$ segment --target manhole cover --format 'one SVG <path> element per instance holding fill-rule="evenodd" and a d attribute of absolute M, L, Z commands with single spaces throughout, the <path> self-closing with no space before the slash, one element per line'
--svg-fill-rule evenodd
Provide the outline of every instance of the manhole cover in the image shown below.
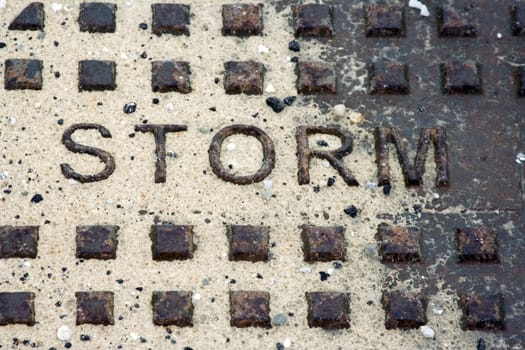
<path fill-rule="evenodd" d="M 182 3 L 123 0 L 110 3 L 72 1 L 51 3 L 0 0 L 3 93 L 0 98 L 2 155 L 0 170 L 2 220 L 0 224 L 0 348 L 172 349 L 522 349 L 525 345 L 524 175 L 525 149 L 523 97 L 525 93 L 525 3 L 517 1 L 269 1 L 261 3 L 190 1 Z"/>

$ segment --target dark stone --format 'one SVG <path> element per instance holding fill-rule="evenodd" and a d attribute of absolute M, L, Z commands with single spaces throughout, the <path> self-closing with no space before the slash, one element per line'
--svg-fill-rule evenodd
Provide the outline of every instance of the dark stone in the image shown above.
<path fill-rule="evenodd" d="M 222 6 L 222 16 L 223 20 L 222 35 L 230 35 L 242 37 L 247 37 L 253 35 L 261 35 L 263 27 L 261 4 L 228 4 Z"/>
<path fill-rule="evenodd" d="M 516 4 L 511 7 L 511 15 L 512 23 L 511 21 L 512 34 L 515 36 L 521 36 L 525 35 L 525 6 L 522 4 Z"/>
<path fill-rule="evenodd" d="M 455 230 L 456 240 L 456 245 L 458 253 L 458 262 L 498 262 L 497 243 L 495 233 L 489 229 L 482 227 L 477 228 L 464 228 Z"/>
<path fill-rule="evenodd" d="M 8 29 L 11 30 L 32 30 L 32 31 L 44 29 L 44 19 L 45 15 L 44 8 L 44 4 L 40 2 L 32 2 L 22 10 L 19 14 L 9 25 Z"/>
<path fill-rule="evenodd" d="M 295 7 L 294 16 L 295 14 L 295 37 L 331 37 L 335 34 L 332 22 L 332 11 L 330 6 L 322 4 L 303 4 Z"/>
<path fill-rule="evenodd" d="M 235 261 L 249 261 L 253 262 L 268 261 L 269 253 L 269 229 L 266 227 L 258 226 L 232 225 L 229 229 L 229 245 L 230 243 L 229 259 Z"/>
<path fill-rule="evenodd" d="M 114 292 L 100 291 L 92 292 L 75 292 L 76 300 L 76 307 L 77 311 L 76 320 L 76 325 L 86 324 L 105 325 L 114 325 L 113 307 L 114 303 L 113 301 L 114 297 Z"/>
<path fill-rule="evenodd" d="M 266 100 L 266 104 L 271 107 L 274 112 L 279 113 L 283 110 L 284 110 L 285 106 L 284 102 L 280 99 L 276 97 L 272 96 L 273 97 L 268 97 Z"/>
<path fill-rule="evenodd" d="M 516 77 L 518 88 L 518 95 L 521 96 L 525 96 L 525 67 L 518 67 L 516 73 Z"/>
<path fill-rule="evenodd" d="M 480 65 L 473 61 L 468 60 L 463 62 L 455 61 L 449 61 L 441 65 L 443 88 L 443 93 L 448 94 L 481 94 L 482 92 L 480 73 Z"/>
<path fill-rule="evenodd" d="M 370 81 L 370 94 L 409 94 L 408 69 L 407 65 L 393 62 L 387 63 L 375 63 L 372 65 Z"/>
<path fill-rule="evenodd" d="M 308 323 L 309 327 L 319 327 L 325 329 L 344 329 L 350 327 L 350 320 L 348 315 L 350 311 L 350 297 L 348 293 L 330 292 L 307 292 L 306 297 L 308 304 Z"/>
<path fill-rule="evenodd" d="M 308 262 L 331 261 L 335 260 L 342 261 L 346 261 L 346 247 L 344 235 L 344 227 L 340 226 L 325 227 L 321 226 L 303 226 L 302 231 L 302 235 L 304 260 Z"/>
<path fill-rule="evenodd" d="M 352 205 L 344 209 L 345 214 L 348 215 L 353 218 L 357 217 L 357 215 L 359 211 L 354 205 Z"/>
<path fill-rule="evenodd" d="M 43 201 L 43 197 L 42 195 L 37 193 L 38 194 L 36 194 L 31 198 L 31 202 L 34 203 L 41 203 L 39 202 Z"/>
<path fill-rule="evenodd" d="M 148 24 L 143 22 L 139 24 L 139 28 L 142 30 L 147 30 L 148 28 Z"/>
<path fill-rule="evenodd" d="M 116 29 L 116 15 L 117 5 L 111 3 L 93 2 L 80 3 L 79 21 L 80 31 L 94 33 L 114 33 Z"/>
<path fill-rule="evenodd" d="M 382 300 L 383 307 L 385 311 L 385 325 L 386 329 L 411 329 L 418 328 L 427 323 L 426 314 L 426 301 L 420 294 L 412 295 L 407 295 L 399 291 L 388 292 L 384 291 L 383 293 Z"/>
<path fill-rule="evenodd" d="M 183 260 L 193 258 L 194 245 L 193 244 L 193 230 L 192 226 L 168 224 L 161 224 L 157 225 L 152 225 L 150 235 L 152 242 L 152 254 L 154 260 L 166 260 L 170 261 L 175 260 Z"/>
<path fill-rule="evenodd" d="M 293 51 L 294 52 L 299 52 L 300 50 L 300 43 L 295 40 L 293 40 L 289 42 L 288 45 L 289 50 Z"/>
<path fill-rule="evenodd" d="M 369 37 L 401 37 L 405 36 L 405 29 L 404 12 L 402 7 L 397 5 L 376 4 L 367 6 L 365 10 L 366 14 L 366 35 Z"/>
<path fill-rule="evenodd" d="M 152 91 L 157 92 L 169 92 L 173 91 L 185 94 L 192 92 L 190 77 L 191 73 L 189 63 L 184 61 L 154 61 L 152 64 Z"/>
<path fill-rule="evenodd" d="M 270 295 L 268 292 L 248 291 L 230 291 L 230 312 L 231 316 L 230 325 L 239 328 L 253 327 L 271 328 L 270 309 Z"/>
<path fill-rule="evenodd" d="M 229 61 L 224 64 L 225 71 L 224 84 L 224 88 L 227 94 L 239 94 L 243 93 L 249 95 L 259 95 L 263 93 L 263 89 L 265 69 L 264 64 L 252 61 L 247 61 L 243 62 L 239 61 Z"/>
<path fill-rule="evenodd" d="M 20 292 L 10 293 L 2 292 L 0 295 L 0 325 L 17 324 L 25 324 L 31 326 L 35 324 L 35 316 L 34 301 L 35 297 L 34 293 Z"/>
<path fill-rule="evenodd" d="M 111 61 L 84 60 L 79 62 L 79 91 L 93 91 L 116 90 L 116 85 L 115 81 L 116 77 L 116 66 L 115 62 Z"/>
<path fill-rule="evenodd" d="M 38 248 L 39 230 L 39 226 L 0 226 L 0 239 L 1 243 L 0 258 L 4 259 L 7 258 L 21 258 L 26 259 L 30 258 L 33 259 L 37 257 Z"/>
<path fill-rule="evenodd" d="M 335 66 L 332 64 L 320 62 L 299 62 L 297 65 L 297 89 L 299 93 L 306 94 L 336 94 L 336 81 Z"/>
<path fill-rule="evenodd" d="M 126 114 L 131 114 L 135 112 L 136 110 L 136 103 L 132 102 L 128 102 L 130 103 L 126 103 L 123 108 L 123 112 Z"/>
<path fill-rule="evenodd" d="M 475 293 L 467 294 L 462 292 L 459 296 L 459 305 L 462 311 L 461 326 L 462 330 L 503 330 L 505 326 L 504 323 L 503 300 L 501 294 L 481 295 Z"/>
<path fill-rule="evenodd" d="M 190 9 L 189 5 L 167 3 L 169 4 L 152 4 L 153 19 L 152 28 L 153 33 L 160 36 L 160 35 L 165 33 L 177 35 L 183 35 L 190 36 L 189 28 L 190 20 L 189 9 Z"/>
<path fill-rule="evenodd" d="M 42 74 L 43 62 L 39 60 L 23 59 L 7 59 L 5 62 L 5 75 L 4 86 L 6 90 L 22 90 L 20 89 L 38 90 L 42 90 Z"/>
<path fill-rule="evenodd" d="M 193 311 L 194 307 L 192 301 L 192 292 L 184 291 L 167 291 L 163 292 L 157 291 L 159 292 L 153 292 L 152 300 L 153 312 L 153 322 L 155 325 L 164 326 L 174 325 L 180 327 L 193 327 Z"/>
<path fill-rule="evenodd" d="M 463 6 L 443 5 L 438 12 L 438 31 L 440 36 L 465 37 L 476 37 L 477 25 L 473 18 L 473 8 L 467 5 Z"/>
<path fill-rule="evenodd" d="M 379 240 L 380 244 L 379 254 L 383 263 L 410 263 L 419 262 L 422 260 L 421 251 L 421 232 L 419 229 L 412 227 L 408 227 L 390 226 L 385 223 L 381 223 L 378 227 L 377 238 Z"/>
<path fill-rule="evenodd" d="M 284 105 L 285 103 L 288 107 L 289 106 L 293 105 L 297 98 L 296 96 L 289 96 L 283 99 Z"/>
<path fill-rule="evenodd" d="M 76 231 L 76 257 L 80 259 L 99 259 L 103 260 L 112 259 L 116 259 L 116 254 L 118 242 L 117 235 L 120 226 L 102 225 L 94 225 L 92 226 L 77 226 Z"/>

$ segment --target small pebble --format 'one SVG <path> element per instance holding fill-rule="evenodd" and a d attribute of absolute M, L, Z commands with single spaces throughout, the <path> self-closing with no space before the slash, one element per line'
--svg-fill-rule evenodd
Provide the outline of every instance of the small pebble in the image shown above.
<path fill-rule="evenodd" d="M 31 198 L 31 202 L 34 203 L 38 203 L 42 201 L 43 201 L 43 197 L 42 195 L 37 193 L 38 194 L 36 194 Z"/>
<path fill-rule="evenodd" d="M 51 5 L 51 9 L 55 12 L 62 10 L 62 4 L 58 3 L 52 3 Z"/>
<path fill-rule="evenodd" d="M 266 88 L 265 87 L 265 92 L 270 93 L 274 93 L 276 91 L 273 85 L 272 84 L 268 84 Z"/>
<path fill-rule="evenodd" d="M 503 37 L 501 33 L 497 33 L 497 39 L 501 39 Z"/>
<path fill-rule="evenodd" d="M 475 349 L 480 350 L 486 350 L 486 344 L 483 338 L 479 338 L 477 344 L 477 348 Z"/>
<path fill-rule="evenodd" d="M 263 45 L 259 45 L 258 48 L 259 53 L 263 53 L 264 54 L 269 52 L 269 51 L 268 47 L 267 47 Z"/>
<path fill-rule="evenodd" d="M 302 266 L 304 267 L 301 267 L 299 271 L 303 273 L 311 273 L 312 271 L 312 269 L 311 268 L 307 266 Z"/>
<path fill-rule="evenodd" d="M 319 272 L 320 278 L 321 281 L 325 281 L 331 276 L 327 273 L 323 271 L 321 271 Z"/>
<path fill-rule="evenodd" d="M 286 105 L 291 106 L 296 100 L 296 96 L 289 96 L 285 98 L 284 99 L 283 101 Z"/>
<path fill-rule="evenodd" d="M 147 54 L 145 51 L 141 53 L 140 56 L 142 59 L 146 59 L 147 58 Z"/>
<path fill-rule="evenodd" d="M 136 103 L 132 102 L 131 102 L 124 104 L 123 111 L 124 113 L 129 114 L 134 113 L 136 110 Z"/>
<path fill-rule="evenodd" d="M 5 48 L 6 47 L 6 43 L 4 42 L 0 42 L 0 49 Z"/>
<path fill-rule="evenodd" d="M 57 333 L 56 333 L 59 340 L 66 341 L 70 339 L 72 334 L 71 330 L 68 326 L 64 325 L 58 328 Z"/>
<path fill-rule="evenodd" d="M 173 111 L 174 109 L 174 105 L 170 102 L 171 103 L 167 103 L 166 106 L 166 107 L 168 111 Z"/>
<path fill-rule="evenodd" d="M 293 51 L 294 52 L 299 52 L 300 50 L 300 44 L 295 40 L 293 40 L 289 42 L 288 46 L 289 50 Z"/>
<path fill-rule="evenodd" d="M 335 178 L 329 177 L 331 178 L 328 178 L 327 182 L 327 186 L 330 187 L 334 185 L 335 183 Z"/>
<path fill-rule="evenodd" d="M 193 300 L 198 301 L 202 299 L 202 297 L 200 293 L 194 293 L 192 297 Z"/>
<path fill-rule="evenodd" d="M 284 350 L 284 345 L 281 343 L 277 343 L 276 345 L 276 349 L 279 350 Z"/>
<path fill-rule="evenodd" d="M 338 104 L 333 107 L 333 111 L 336 116 L 340 117 L 344 117 L 346 112 L 346 108 L 344 104 Z"/>
<path fill-rule="evenodd" d="M 272 325 L 277 326 L 281 326 L 287 323 L 287 317 L 285 314 L 279 313 L 280 314 L 275 315 L 272 320 Z"/>
<path fill-rule="evenodd" d="M 157 98 L 153 98 L 152 101 L 153 104 L 157 104 L 161 101 Z"/>
<path fill-rule="evenodd" d="M 88 335 L 81 334 L 80 336 L 80 340 L 83 341 L 88 341 L 92 338 Z"/>
<path fill-rule="evenodd" d="M 143 30 L 147 30 L 148 28 L 148 24 L 143 22 L 144 23 L 140 23 L 139 26 L 139 28 Z"/>
<path fill-rule="evenodd" d="M 292 342 L 291 339 L 287 338 L 283 341 L 283 345 L 286 349 L 287 348 L 291 347 Z"/>
<path fill-rule="evenodd" d="M 336 269 L 340 269 L 344 266 L 343 265 L 341 262 L 335 261 L 332 264 L 332 266 Z"/>
<path fill-rule="evenodd" d="M 383 192 L 385 195 L 389 195 L 391 193 L 391 189 L 392 189 L 391 185 L 387 184 L 388 185 L 384 185 L 383 188 Z"/>
<path fill-rule="evenodd" d="M 358 209 L 353 205 L 352 205 L 344 209 L 345 214 L 349 215 L 350 217 L 354 218 L 356 217 L 358 213 Z"/>
<path fill-rule="evenodd" d="M 284 110 L 285 106 L 282 100 L 276 97 L 268 97 L 266 100 L 266 104 L 271 107 L 274 112 L 279 113 L 283 110 Z"/>
<path fill-rule="evenodd" d="M 435 337 L 435 333 L 433 329 L 427 326 L 424 325 L 420 327 L 420 331 L 425 338 L 429 338 L 433 339 Z"/>
<path fill-rule="evenodd" d="M 367 188 L 367 189 L 371 190 L 375 190 L 377 187 L 377 183 L 373 182 L 367 182 L 366 186 Z"/>
<path fill-rule="evenodd" d="M 322 140 L 318 140 L 317 143 L 318 146 L 323 147 L 328 147 L 329 145 L 326 141 Z"/>
<path fill-rule="evenodd" d="M 439 309 L 433 308 L 432 311 L 433 314 L 436 315 L 441 315 L 445 312 L 444 311 L 443 309 Z"/>

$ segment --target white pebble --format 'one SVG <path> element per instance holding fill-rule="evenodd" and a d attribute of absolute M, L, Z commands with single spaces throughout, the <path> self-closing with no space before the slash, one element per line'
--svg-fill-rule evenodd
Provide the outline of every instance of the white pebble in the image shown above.
<path fill-rule="evenodd" d="M 274 93 L 276 91 L 273 85 L 272 84 L 268 84 L 266 88 L 265 87 L 265 92 L 270 93 Z"/>
<path fill-rule="evenodd" d="M 122 59 L 128 59 L 128 57 L 125 53 L 121 53 L 120 56 Z"/>
<path fill-rule="evenodd" d="M 107 204 L 111 205 L 113 203 L 113 199 L 112 198 L 108 198 L 106 202 Z"/>
<path fill-rule="evenodd" d="M 0 180 L 3 180 L 8 178 L 9 176 L 9 172 L 7 171 L 4 171 L 0 172 Z"/>
<path fill-rule="evenodd" d="M 266 46 L 262 45 L 259 45 L 258 48 L 259 53 L 268 53 L 269 51 L 269 50 Z"/>
<path fill-rule="evenodd" d="M 264 187 L 267 191 L 268 190 L 272 189 L 273 183 L 273 181 L 268 179 L 264 180 L 263 183 Z"/>
<path fill-rule="evenodd" d="M 333 107 L 333 111 L 336 116 L 340 117 L 344 117 L 346 112 L 346 108 L 344 104 L 338 104 Z"/>
<path fill-rule="evenodd" d="M 38 102 L 34 103 L 34 105 L 35 109 L 39 109 L 41 107 L 41 103 L 39 102 Z"/>
<path fill-rule="evenodd" d="M 311 268 L 307 266 L 302 266 L 304 267 L 301 267 L 299 271 L 303 273 L 311 273 L 312 271 L 312 269 Z"/>
<path fill-rule="evenodd" d="M 377 187 L 377 183 L 373 182 L 367 182 L 366 186 L 367 188 L 367 189 L 371 190 L 375 190 Z"/>
<path fill-rule="evenodd" d="M 168 111 L 173 111 L 174 109 L 174 105 L 172 103 L 168 103 L 167 102 L 166 107 Z"/>
<path fill-rule="evenodd" d="M 426 17 L 428 17 L 430 14 L 427 6 L 422 3 L 421 1 L 417 0 L 410 0 L 409 3 L 409 7 L 415 8 L 420 10 L 420 15 Z"/>
<path fill-rule="evenodd" d="M 331 166 L 329 162 L 326 160 L 324 160 L 322 164 L 324 166 L 322 167 L 329 168 Z"/>
<path fill-rule="evenodd" d="M 441 315 L 445 312 L 444 311 L 443 309 L 439 309 L 433 308 L 432 311 L 433 314 L 436 315 Z"/>
<path fill-rule="evenodd" d="M 326 272 L 330 275 L 332 275 L 335 271 L 335 269 L 333 268 L 328 268 Z"/>
<path fill-rule="evenodd" d="M 228 151 L 232 151 L 236 149 L 236 145 L 235 144 L 230 142 L 229 144 L 228 142 L 227 149 Z"/>
<path fill-rule="evenodd" d="M 501 33 L 497 33 L 496 37 L 497 35 L 497 39 L 501 39 L 503 37 Z"/>
<path fill-rule="evenodd" d="M 109 49 L 107 47 L 103 47 L 102 50 L 104 53 L 109 53 Z"/>
<path fill-rule="evenodd" d="M 433 338 L 435 337 L 435 333 L 433 329 L 425 325 L 420 327 L 420 330 L 423 336 L 427 338 Z"/>
<path fill-rule="evenodd" d="M 291 347 L 292 343 L 291 339 L 290 338 L 286 338 L 283 342 L 283 346 L 286 348 L 287 348 Z"/>
<path fill-rule="evenodd" d="M 14 125 L 15 125 L 17 121 L 15 117 L 8 117 L 8 120 L 9 124 Z"/>
<path fill-rule="evenodd" d="M 521 164 L 524 162 L 525 162 L 525 154 L 523 153 L 519 153 L 516 157 L 516 163 Z"/>
<path fill-rule="evenodd" d="M 23 261 L 22 266 L 25 267 L 31 267 L 31 262 L 27 261 Z"/>
<path fill-rule="evenodd" d="M 131 332 L 130 334 L 130 338 L 134 341 L 138 340 L 139 338 L 139 336 L 135 333 Z"/>
<path fill-rule="evenodd" d="M 432 197 L 435 199 L 439 199 L 440 197 L 441 196 L 437 193 L 432 193 Z"/>
<path fill-rule="evenodd" d="M 5 8 L 6 6 L 6 0 L 0 0 L 0 8 Z"/>
<path fill-rule="evenodd" d="M 194 299 L 192 300 L 198 301 L 202 299 L 202 297 L 200 293 L 194 293 L 192 297 Z"/>
<path fill-rule="evenodd" d="M 71 329 L 67 326 L 63 325 L 58 328 L 57 333 L 56 333 L 59 340 L 66 341 L 70 339 L 72 334 Z"/>
<path fill-rule="evenodd" d="M 63 7 L 62 4 L 56 3 L 52 3 L 51 5 L 51 9 L 55 12 L 60 11 L 62 8 Z"/>

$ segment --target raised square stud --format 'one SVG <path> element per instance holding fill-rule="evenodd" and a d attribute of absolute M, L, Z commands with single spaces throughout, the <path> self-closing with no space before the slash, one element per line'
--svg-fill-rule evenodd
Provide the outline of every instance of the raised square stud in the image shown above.
<path fill-rule="evenodd" d="M 461 62 L 457 61 L 449 61 L 441 65 L 443 93 L 448 94 L 481 94 L 482 90 L 480 74 L 480 66 L 476 62 L 469 60 Z"/>
<path fill-rule="evenodd" d="M 346 259 L 345 254 L 346 248 L 344 234 L 344 228 L 341 226 L 326 227 L 320 226 L 303 226 L 302 230 L 303 252 L 305 261 L 310 262 L 343 261 Z"/>
<path fill-rule="evenodd" d="M 79 62 L 79 91 L 93 91 L 116 90 L 116 85 L 115 81 L 116 75 L 116 67 L 115 62 L 111 61 L 84 60 Z"/>
<path fill-rule="evenodd" d="M 179 92 L 185 94 L 192 92 L 190 78 L 191 73 L 189 63 L 182 61 L 154 61 L 152 64 L 152 91 L 157 92 Z"/>
<path fill-rule="evenodd" d="M 16 292 L 12 293 L 0 293 L 0 325 L 19 324 L 34 325 L 35 323 L 34 299 L 35 297 L 34 293 L 22 292 Z"/>
<path fill-rule="evenodd" d="M 80 28 L 80 31 L 94 33 L 114 33 L 116 29 L 116 15 L 117 5 L 112 3 L 92 2 L 85 2 L 80 4 L 79 18 L 78 20 Z"/>
<path fill-rule="evenodd" d="M 222 15 L 223 21 L 222 34 L 242 37 L 246 37 L 254 35 L 261 35 L 263 27 L 261 4 L 227 4 L 222 6 Z"/>
<path fill-rule="evenodd" d="M 464 228 L 455 230 L 456 245 L 458 253 L 458 262 L 497 262 L 498 260 L 497 245 L 496 236 L 494 232 L 486 228 L 479 227 L 477 228 Z"/>
<path fill-rule="evenodd" d="M 481 295 L 474 293 L 467 294 L 462 292 L 459 296 L 459 305 L 462 311 L 461 326 L 462 330 L 500 330 L 504 329 L 504 323 L 503 300 L 501 294 Z"/>
<path fill-rule="evenodd" d="M 469 6 L 449 5 L 443 5 L 438 11 L 438 31 L 440 36 L 449 37 L 476 37 L 477 26 L 474 19 L 473 9 Z"/>
<path fill-rule="evenodd" d="M 399 291 L 388 292 L 384 291 L 382 297 L 382 302 L 385 313 L 385 329 L 411 329 L 418 328 L 427 323 L 426 312 L 426 301 L 420 294 L 412 295 L 407 295 Z"/>
<path fill-rule="evenodd" d="M 39 60 L 23 59 L 7 59 L 5 62 L 5 75 L 4 86 L 6 90 L 21 90 L 25 89 L 32 90 L 42 90 L 42 72 L 43 62 Z"/>
<path fill-rule="evenodd" d="M 336 94 L 336 80 L 335 67 L 333 64 L 321 62 L 299 62 L 297 65 L 297 89 L 299 93 L 306 94 Z"/>
<path fill-rule="evenodd" d="M 365 29 L 367 37 L 401 37 L 405 36 L 405 31 L 404 12 L 402 7 L 397 5 L 376 4 L 374 5 L 368 5 L 365 9 Z"/>
<path fill-rule="evenodd" d="M 153 324 L 161 326 L 168 326 L 173 325 L 179 327 L 193 327 L 193 311 L 194 307 L 192 301 L 192 292 L 182 291 L 166 291 L 162 292 L 153 292 L 152 298 L 153 314 Z"/>
<path fill-rule="evenodd" d="M 113 325 L 114 323 L 113 309 L 114 305 L 114 293 L 105 291 L 98 291 L 94 292 L 75 292 L 76 300 L 76 310 L 77 308 L 76 321 L 77 325 L 85 324 L 104 325 Z"/>
<path fill-rule="evenodd" d="M 263 93 L 263 89 L 265 68 L 262 63 L 251 61 L 229 61 L 224 64 L 225 71 L 224 86 L 226 94 L 234 94 L 259 95 Z"/>
<path fill-rule="evenodd" d="M 44 30 L 44 19 L 45 15 L 44 8 L 44 4 L 40 2 L 32 2 L 23 9 L 17 16 L 9 25 L 8 30 L 29 30 L 33 31 L 38 30 Z"/>
<path fill-rule="evenodd" d="M 407 65 L 393 62 L 387 63 L 374 63 L 371 68 L 370 85 L 370 94 L 409 94 L 408 69 Z"/>
<path fill-rule="evenodd" d="M 236 261 L 249 261 L 253 262 L 268 261 L 269 249 L 269 232 L 268 227 L 256 226 L 232 225 L 229 229 L 229 241 L 230 245 L 229 260 Z"/>
<path fill-rule="evenodd" d="M 230 291 L 230 312 L 231 316 L 230 325 L 239 328 L 253 327 L 271 328 L 270 311 L 270 296 L 268 292 L 248 291 Z"/>
<path fill-rule="evenodd" d="M 317 327 L 325 329 L 344 329 L 350 327 L 350 321 L 349 317 L 350 307 L 349 308 L 350 298 L 347 293 L 331 292 L 307 292 L 306 297 L 308 304 L 308 323 L 309 327 Z"/>
<path fill-rule="evenodd" d="M 419 229 L 412 227 L 408 227 L 390 226 L 385 223 L 381 223 L 378 227 L 377 238 L 380 243 L 379 254 L 383 263 L 409 263 L 420 262 L 422 258 L 421 253 L 421 233 Z"/>
<path fill-rule="evenodd" d="M 525 5 L 523 4 L 516 4 L 511 7 L 511 18 L 512 20 L 511 24 L 512 34 L 515 36 L 521 36 L 525 35 Z"/>
<path fill-rule="evenodd" d="M 77 226 L 76 231 L 76 257 L 80 259 L 99 259 L 104 260 L 116 258 L 117 244 L 118 244 L 117 235 L 119 228 L 118 226 L 102 225 L 93 225 L 89 226 Z"/>
<path fill-rule="evenodd" d="M 193 244 L 193 227 L 185 225 L 163 224 L 159 224 L 157 225 L 152 225 L 150 235 L 152 242 L 152 251 L 153 259 L 158 261 L 165 260 L 169 261 L 176 260 L 183 260 L 193 258 L 194 245 Z"/>
<path fill-rule="evenodd" d="M 332 15 L 332 10 L 330 6 L 322 4 L 303 4 L 295 7 L 294 16 L 295 14 L 295 37 L 332 37 L 334 34 Z"/>
<path fill-rule="evenodd" d="M 516 71 L 516 80 L 518 88 L 518 95 L 521 96 L 525 96 L 525 67 L 518 67 Z"/>
<path fill-rule="evenodd" d="M 190 9 L 189 5 L 173 3 L 158 4 L 152 4 L 153 19 L 152 24 L 152 32 L 159 36 L 165 33 L 176 35 L 183 35 L 189 36 L 190 34 L 189 28 L 190 20 Z"/>
<path fill-rule="evenodd" d="M 0 258 L 16 258 L 33 259 L 37 257 L 37 250 L 39 234 L 39 228 L 35 226 L 2 226 L 0 229 L 0 241 L 1 243 Z"/>

